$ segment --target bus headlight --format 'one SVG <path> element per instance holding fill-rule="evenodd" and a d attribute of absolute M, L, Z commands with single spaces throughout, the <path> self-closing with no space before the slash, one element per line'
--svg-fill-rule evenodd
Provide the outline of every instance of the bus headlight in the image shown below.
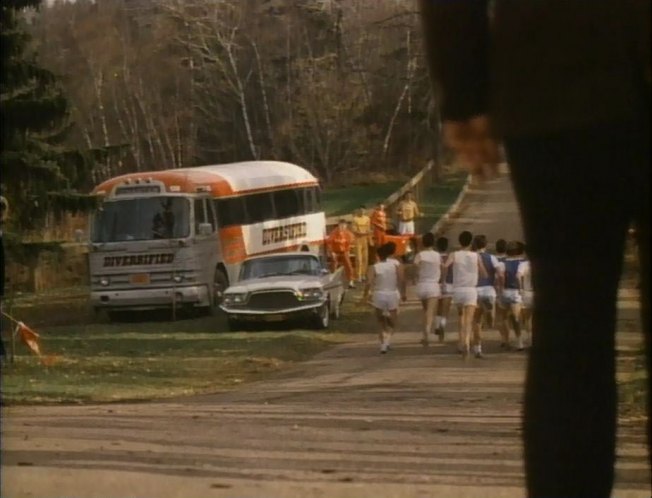
<path fill-rule="evenodd" d="M 317 300 L 323 298 L 323 290 L 320 288 L 307 288 L 305 289 L 300 289 L 297 294 L 297 297 L 301 300 Z"/>
<path fill-rule="evenodd" d="M 246 301 L 247 295 L 246 293 L 230 293 L 228 294 L 224 294 L 223 299 L 224 304 L 228 306 L 229 305 L 237 305 L 242 304 Z"/>
<path fill-rule="evenodd" d="M 102 277 L 100 280 L 100 285 L 103 286 L 108 286 L 110 283 L 110 279 L 107 277 Z"/>

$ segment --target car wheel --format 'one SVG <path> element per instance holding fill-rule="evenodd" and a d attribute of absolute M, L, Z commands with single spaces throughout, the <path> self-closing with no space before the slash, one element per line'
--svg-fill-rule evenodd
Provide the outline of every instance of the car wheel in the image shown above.
<path fill-rule="evenodd" d="M 317 315 L 314 319 L 315 328 L 320 330 L 327 329 L 330 324 L 330 315 L 329 304 L 325 303 L 319 310 Z"/>
<path fill-rule="evenodd" d="M 235 332 L 236 331 L 240 331 L 244 329 L 242 321 L 238 320 L 238 319 L 230 317 L 227 318 L 228 327 L 229 331 Z"/>

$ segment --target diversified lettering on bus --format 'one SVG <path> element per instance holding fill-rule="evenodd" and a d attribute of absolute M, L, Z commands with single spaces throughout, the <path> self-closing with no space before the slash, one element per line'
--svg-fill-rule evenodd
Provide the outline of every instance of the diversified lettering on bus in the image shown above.
<path fill-rule="evenodd" d="M 174 259 L 174 253 L 162 253 L 160 254 L 147 254 L 123 256 L 108 256 L 104 257 L 104 267 L 128 266 L 145 265 L 170 264 Z"/>
<path fill-rule="evenodd" d="M 307 222 L 302 222 L 271 228 L 263 229 L 262 234 L 262 244 L 267 245 L 295 239 L 303 238 L 307 236 Z"/>

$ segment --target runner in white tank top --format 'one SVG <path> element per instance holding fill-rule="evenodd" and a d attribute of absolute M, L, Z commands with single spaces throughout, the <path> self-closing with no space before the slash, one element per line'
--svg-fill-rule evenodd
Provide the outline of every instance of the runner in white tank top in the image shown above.
<path fill-rule="evenodd" d="M 426 348 L 429 343 L 429 334 L 432 330 L 433 318 L 437 308 L 438 299 L 441 294 L 440 280 L 441 280 L 441 255 L 433 249 L 435 241 L 434 234 L 429 232 L 423 235 L 422 240 L 423 250 L 417 254 L 414 263 L 417 269 L 417 294 L 422 304 L 423 310 L 423 326 L 421 344 Z"/>
<path fill-rule="evenodd" d="M 395 253 L 396 247 L 394 243 L 390 242 L 378 248 L 377 253 L 380 261 L 369 268 L 364 293 L 363 300 L 369 300 L 371 290 L 371 303 L 375 309 L 375 313 L 381 328 L 379 335 L 381 353 L 386 353 L 390 345 L 391 336 L 395 329 L 400 298 L 405 299 L 405 282 L 403 268 L 399 261 L 390 257 Z"/>
<path fill-rule="evenodd" d="M 444 265 L 444 269 L 452 265 L 453 269 L 453 303 L 457 305 L 459 318 L 459 336 L 458 351 L 466 358 L 470 353 L 470 346 L 474 313 L 477 303 L 477 282 L 480 274 L 486 277 L 486 271 L 477 253 L 470 251 L 473 237 L 469 231 L 463 231 L 459 237 L 461 249 L 451 254 Z"/>
<path fill-rule="evenodd" d="M 531 268 L 530 263 L 527 259 L 518 264 L 517 277 L 520 281 L 522 298 L 521 321 L 522 328 L 526 335 L 526 342 L 531 345 L 532 341 L 532 323 L 533 301 L 534 294 L 531 279 Z"/>
<path fill-rule="evenodd" d="M 436 247 L 437 251 L 440 255 L 442 263 L 441 290 L 441 295 L 438 300 L 437 309 L 437 313 L 435 319 L 435 334 L 439 336 L 439 341 L 444 343 L 445 337 L 445 331 L 452 298 L 452 277 L 453 275 L 451 266 L 446 266 L 446 261 L 450 255 L 447 253 L 448 247 L 448 239 L 445 237 L 439 237 L 436 241 Z"/>

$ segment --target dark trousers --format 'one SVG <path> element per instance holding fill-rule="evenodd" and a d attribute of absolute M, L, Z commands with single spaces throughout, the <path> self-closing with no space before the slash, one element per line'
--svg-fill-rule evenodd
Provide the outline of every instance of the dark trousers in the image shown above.
<path fill-rule="evenodd" d="M 553 135 L 505 140 L 514 188 L 521 211 L 535 294 L 533 322 L 533 343 L 528 364 L 524 410 L 524 443 L 528 496 L 533 497 L 609 497 L 613 483 L 617 400 L 615 376 L 615 332 L 617 289 L 621 273 L 626 233 L 631 222 L 636 222 L 639 232 L 643 323 L 648 359 L 650 354 L 649 309 L 649 183 L 650 179 L 649 144 L 646 126 L 622 124 Z M 648 420 L 648 445 L 650 429 Z"/>

